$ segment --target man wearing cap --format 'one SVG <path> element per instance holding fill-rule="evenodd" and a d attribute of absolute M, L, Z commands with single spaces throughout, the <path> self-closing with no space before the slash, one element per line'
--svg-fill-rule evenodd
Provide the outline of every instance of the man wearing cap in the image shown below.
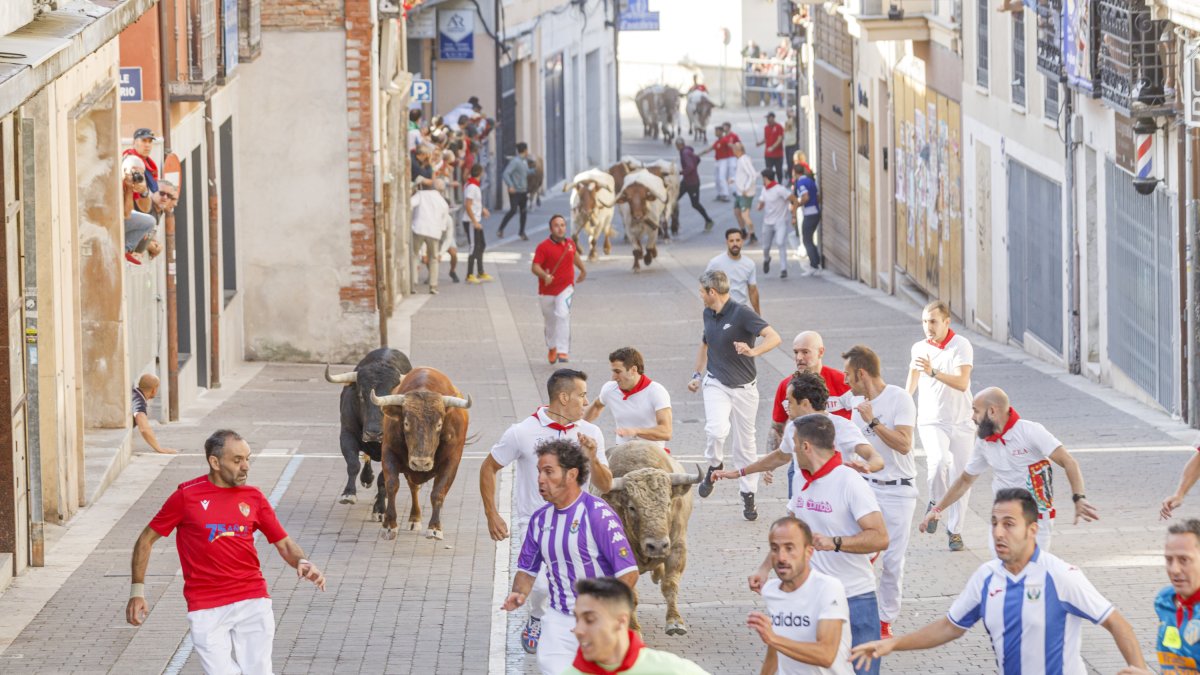
<path fill-rule="evenodd" d="M 785 179 L 784 166 L 784 142 L 785 130 L 783 126 L 777 123 L 774 112 L 769 112 L 766 117 L 763 140 L 758 141 L 757 146 L 766 146 L 764 150 L 764 159 L 766 170 L 771 171 L 773 175 L 772 180 L 781 182 Z"/>
<path fill-rule="evenodd" d="M 134 133 L 132 147 L 123 151 L 122 169 L 124 173 L 129 173 L 132 168 L 144 173 L 145 189 L 139 190 L 135 196 L 135 205 L 139 211 L 146 212 L 150 211 L 149 197 L 158 191 L 158 184 L 159 174 L 157 165 L 150 156 L 153 145 L 157 138 L 149 128 L 139 128 Z"/>

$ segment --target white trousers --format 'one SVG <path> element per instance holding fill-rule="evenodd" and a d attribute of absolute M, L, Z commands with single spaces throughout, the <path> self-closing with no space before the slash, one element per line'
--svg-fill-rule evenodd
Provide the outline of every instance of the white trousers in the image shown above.
<path fill-rule="evenodd" d="M 272 649 L 275 626 L 271 600 L 267 597 L 240 601 L 214 608 L 192 611 L 187 614 L 195 653 L 200 660 L 202 668 L 207 675 L 272 675 Z"/>
<path fill-rule="evenodd" d="M 725 386 L 714 377 L 706 376 L 702 388 L 705 413 L 705 427 L 706 439 L 705 456 L 712 467 L 724 463 L 726 439 L 730 439 L 734 468 L 741 469 L 756 461 L 758 457 L 755 440 L 755 421 L 760 394 L 755 383 L 742 387 L 733 388 Z M 758 473 L 739 478 L 739 488 L 741 492 L 755 493 L 758 485 Z"/>
<path fill-rule="evenodd" d="M 917 430 L 926 455 L 926 465 L 929 500 L 937 504 L 946 494 L 949 487 L 962 472 L 970 458 L 975 438 L 974 430 L 967 425 L 919 424 Z M 969 489 L 957 502 L 946 509 L 941 518 L 950 534 L 961 534 L 971 493 Z"/>
<path fill-rule="evenodd" d="M 889 537 L 889 546 L 880 556 L 881 568 L 879 577 L 878 600 L 880 621 L 891 623 L 899 616 L 901 608 L 904 563 L 913 525 L 912 521 L 918 497 L 917 487 L 904 485 L 886 486 L 869 483 L 878 501 Z"/>
<path fill-rule="evenodd" d="M 764 222 L 761 230 L 763 247 L 764 260 L 771 260 L 771 247 L 777 248 L 779 253 L 781 271 L 787 271 L 788 251 L 788 236 L 791 230 L 791 223 L 780 223 L 776 224 Z"/>
<path fill-rule="evenodd" d="M 570 309 L 574 289 L 573 285 L 568 287 L 556 296 L 538 295 L 544 320 L 545 330 L 545 339 L 547 348 L 556 350 L 561 354 L 569 354 L 570 340 Z M 564 261 L 563 264 L 572 264 L 571 261 Z"/>
<path fill-rule="evenodd" d="M 572 665 L 579 645 L 573 633 L 575 618 L 552 609 L 546 613 L 542 620 L 541 634 L 536 654 L 538 666 L 542 675 L 560 675 Z"/>
<path fill-rule="evenodd" d="M 731 157 L 715 160 L 716 174 L 716 187 L 719 196 L 729 198 L 732 193 L 732 187 L 730 182 L 734 177 L 736 169 L 736 158 Z"/>
<path fill-rule="evenodd" d="M 524 605 L 528 608 L 530 617 L 541 619 L 545 614 L 548 606 L 549 594 L 547 571 L 549 565 L 543 565 L 536 578 L 529 594 Z M 513 543 L 519 551 L 525 540 L 529 519 L 521 519 L 517 524 L 515 535 Z"/>

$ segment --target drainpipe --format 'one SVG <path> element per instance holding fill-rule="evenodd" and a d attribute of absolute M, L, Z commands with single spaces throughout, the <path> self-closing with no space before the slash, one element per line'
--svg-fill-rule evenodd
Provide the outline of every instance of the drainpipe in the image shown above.
<path fill-rule="evenodd" d="M 613 20 L 612 24 L 613 38 L 613 85 L 614 107 L 618 112 L 616 116 L 615 142 L 616 154 L 612 161 L 617 161 L 622 155 L 622 142 L 621 125 L 619 109 L 620 104 L 619 81 L 619 25 L 620 3 L 614 0 L 613 5 Z M 725 73 L 722 69 L 722 79 Z"/>
<path fill-rule="evenodd" d="M 29 490 L 30 550 L 30 566 L 45 567 L 44 516 L 39 415 L 38 345 L 36 212 L 34 124 L 32 119 L 22 119 L 21 124 L 21 159 L 23 175 L 21 200 L 24 211 L 23 225 L 24 275 L 26 307 L 25 316 L 26 391 L 26 436 L 28 460 L 27 465 Z"/>
<path fill-rule="evenodd" d="M 164 219 L 165 248 L 167 257 L 165 290 L 167 311 L 167 327 L 168 421 L 179 421 L 179 362 L 178 339 L 178 310 L 176 292 L 176 265 L 175 218 L 173 210 L 166 213 Z M 169 85 L 172 78 L 170 72 L 175 66 L 175 61 L 168 48 L 170 17 L 173 2 L 160 0 L 158 4 L 160 84 L 162 131 L 164 146 L 164 159 L 172 153 Z M 176 189 L 182 191 L 184 187 L 181 183 Z"/>
<path fill-rule="evenodd" d="M 1200 428 L 1200 351 L 1200 345 L 1197 340 L 1198 320 L 1200 309 L 1200 274 L 1197 269 L 1197 257 L 1200 253 L 1200 234 L 1197 220 L 1200 216 L 1198 197 L 1196 187 L 1197 175 L 1193 164 L 1196 160 L 1196 135 L 1191 129 L 1184 127 L 1182 135 L 1185 139 L 1183 150 L 1184 185 L 1181 191 L 1185 196 L 1187 258 L 1185 268 L 1187 277 L 1185 338 L 1187 366 L 1184 371 L 1188 381 L 1185 388 L 1187 421 L 1194 428 Z"/>
<path fill-rule="evenodd" d="M 220 388 L 220 319 L 223 302 L 222 284 L 220 282 L 220 262 L 219 199 L 217 185 L 217 169 L 213 115 L 211 96 L 206 95 L 204 101 L 204 117 L 207 173 L 208 179 L 209 270 L 210 320 L 210 368 L 209 389 Z"/>
<path fill-rule="evenodd" d="M 386 257 L 385 253 L 386 241 L 382 203 L 382 180 L 383 172 L 381 164 L 382 140 L 380 117 L 379 66 L 378 58 L 379 48 L 379 29 L 378 4 L 373 1 L 368 1 L 371 38 L 369 57 L 372 175 L 373 191 L 373 220 L 375 251 L 375 278 L 378 319 L 379 343 L 382 348 L 388 346 L 387 309 Z"/>
<path fill-rule="evenodd" d="M 1066 205 L 1065 211 L 1071 248 L 1068 260 L 1068 296 L 1069 300 L 1068 317 L 1069 321 L 1068 340 L 1068 368 L 1070 373 L 1077 375 L 1081 373 L 1081 294 L 1079 233 L 1076 212 L 1075 184 L 1076 180 L 1075 154 L 1073 93 L 1070 88 L 1064 88 L 1065 95 L 1064 106 L 1065 118 L 1064 123 L 1065 141 L 1065 183 Z"/>

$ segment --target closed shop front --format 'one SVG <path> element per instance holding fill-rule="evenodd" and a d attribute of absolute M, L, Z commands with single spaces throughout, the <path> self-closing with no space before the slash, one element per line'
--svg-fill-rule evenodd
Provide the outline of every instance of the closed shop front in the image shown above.
<path fill-rule="evenodd" d="M 1063 241 L 1061 207 L 1062 201 L 1060 184 L 1045 177 L 1017 161 L 1009 159 L 1007 205 L 1008 213 L 1009 303 L 1009 337 L 1024 346 L 1031 335 L 1059 355 L 1063 355 Z"/>
<path fill-rule="evenodd" d="M 851 153 L 851 103 L 850 78 L 819 60 L 814 67 L 814 86 L 816 94 L 818 120 L 819 154 L 816 170 L 821 202 L 822 217 L 820 229 L 821 248 L 826 268 L 852 279 L 855 275 L 854 236 L 851 203 L 851 196 L 853 187 L 854 159 Z"/>

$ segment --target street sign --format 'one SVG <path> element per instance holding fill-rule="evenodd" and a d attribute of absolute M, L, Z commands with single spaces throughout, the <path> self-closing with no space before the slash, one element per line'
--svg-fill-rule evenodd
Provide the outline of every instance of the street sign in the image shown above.
<path fill-rule="evenodd" d="M 1183 85 L 1183 118 L 1186 125 L 1192 128 L 1200 127 L 1200 40 L 1190 40 L 1185 43 L 1183 64 L 1181 68 Z"/>
<path fill-rule="evenodd" d="M 620 12 L 618 22 L 618 30 L 625 31 L 656 31 L 660 30 L 659 13 L 649 11 L 648 0 L 628 0 L 624 9 Z"/>
<path fill-rule="evenodd" d="M 143 99 L 142 88 L 142 67 L 122 67 L 120 70 L 120 76 L 119 89 L 121 102 L 141 102 Z"/>
<path fill-rule="evenodd" d="M 224 21 L 223 34 L 224 76 L 229 77 L 233 74 L 238 62 L 239 29 L 238 31 L 239 11 L 238 0 L 224 0 L 222 13 Z"/>
<path fill-rule="evenodd" d="M 410 11 L 407 20 L 407 38 L 412 39 L 434 39 L 437 37 L 436 10 L 427 9 L 420 11 Z"/>
<path fill-rule="evenodd" d="M 439 60 L 457 60 L 462 61 L 473 60 L 474 54 L 474 10 L 437 10 L 438 30 Z"/>
<path fill-rule="evenodd" d="M 433 94 L 433 85 L 431 80 L 423 79 L 414 79 L 411 84 L 410 89 L 410 102 L 419 103 L 428 103 L 432 102 Z"/>

